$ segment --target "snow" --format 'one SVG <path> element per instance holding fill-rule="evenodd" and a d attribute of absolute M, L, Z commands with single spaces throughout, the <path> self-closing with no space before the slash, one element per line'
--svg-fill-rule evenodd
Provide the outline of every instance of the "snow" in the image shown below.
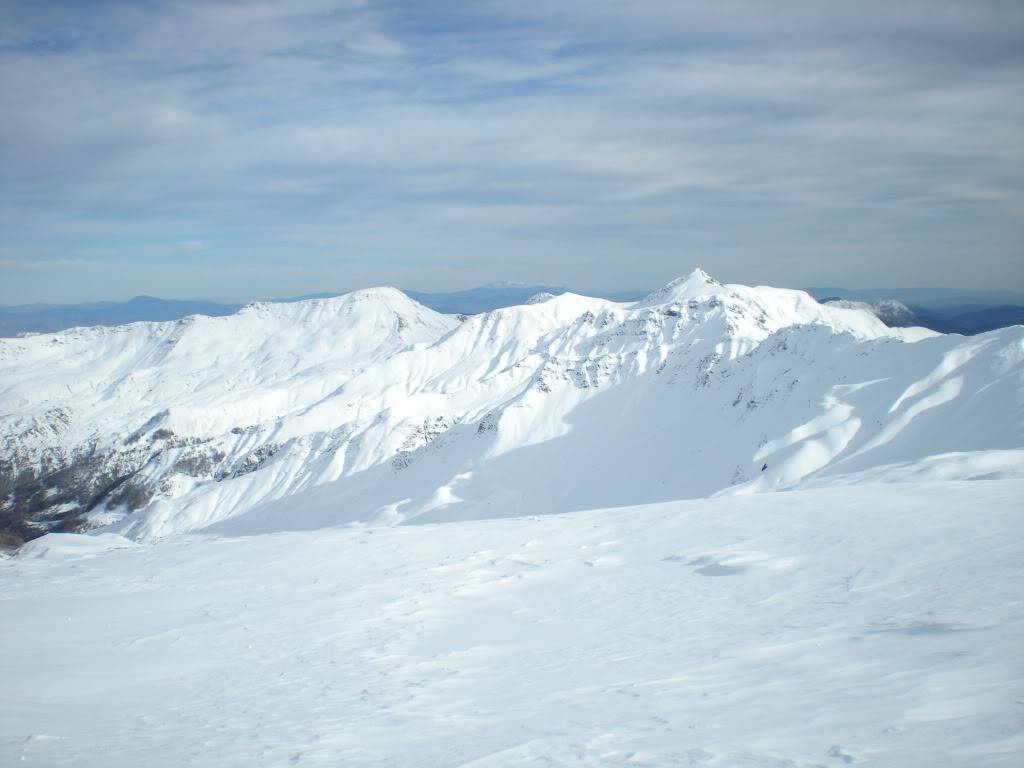
<path fill-rule="evenodd" d="M 0 625 L 0 764 L 51 766 L 509 766 L 513 765 L 788 766 L 1018 766 L 1024 747 L 1024 606 L 1024 505 L 1024 480 L 932 481 L 905 478 L 896 484 L 860 483 L 839 487 L 666 503 L 556 515 L 399 526 L 334 528 L 246 537 L 190 535 L 77 557 L 0 559 L 4 620 Z M 92 537 L 43 538 L 39 549 Z"/>
<path fill-rule="evenodd" d="M 955 452 L 933 455 L 921 460 L 879 466 L 858 472 L 827 476 L 804 483 L 804 487 L 833 487 L 852 484 L 952 480 L 1024 479 L 1024 450 Z"/>
<path fill-rule="evenodd" d="M 699 269 L 635 303 L 619 303 L 567 293 L 466 318 L 442 316 L 387 287 L 324 300 L 250 305 L 234 316 L 80 329 L 0 342 L 0 480 L 14 489 L 0 504 L 6 515 L 28 476 L 22 507 L 89 518 L 91 535 L 51 533 L 0 559 L 0 676 L 0 766 L 360 765 L 387 766 L 623 765 L 794 768 L 849 765 L 1017 766 L 1024 751 L 1024 570 L 1024 326 L 964 337 L 885 325 L 864 309 L 821 305 L 803 291 L 722 284 Z"/>
<path fill-rule="evenodd" d="M 873 303 L 861 301 L 841 299 L 830 299 L 824 302 L 826 306 L 859 310 L 867 312 L 878 318 L 888 326 L 915 326 L 917 319 L 912 310 L 903 303 L 893 299 L 884 299 Z"/>
<path fill-rule="evenodd" d="M 114 549 L 137 547 L 135 542 L 113 533 L 105 533 L 93 535 L 87 535 L 63 533 L 50 533 L 29 542 L 18 549 L 17 556 L 24 559 L 57 558 L 70 558 L 90 556 Z"/>
<path fill-rule="evenodd" d="M 529 305 L 541 303 L 545 302 L 556 297 L 555 295 L 549 292 L 538 292 L 527 299 L 526 304 Z"/>
<path fill-rule="evenodd" d="M 197 529 L 254 533 L 360 523 L 467 520 L 652 503 L 720 494 L 776 491 L 892 465 L 913 465 L 947 453 L 1024 449 L 1024 326 L 967 338 L 916 329 L 891 329 L 866 311 L 821 305 L 803 291 L 721 284 L 699 269 L 633 304 L 569 294 L 460 319 L 437 314 L 391 288 L 372 289 L 325 300 L 251 305 L 234 316 L 84 329 L 0 342 L 0 457 L 32 472 L 99 456 L 101 471 L 139 489 L 137 509 L 114 494 L 79 510 L 95 526 L 142 542 Z"/>
<path fill-rule="evenodd" d="M 127 422 L 140 426 L 154 416 L 159 426 L 194 436 L 286 415 L 325 396 L 364 367 L 418 341 L 433 340 L 457 325 L 456 321 L 420 306 L 395 289 L 383 288 L 355 292 L 342 297 L 293 303 L 251 304 L 235 315 L 220 317 L 192 316 L 176 322 L 131 324 L 126 326 L 80 328 L 53 334 L 0 341 L 0 362 L 6 374 L 0 382 L 0 413 L 28 411 L 39 403 L 65 405 L 75 411 L 74 429 L 63 438 L 74 441 L 109 428 L 123 428 Z"/>

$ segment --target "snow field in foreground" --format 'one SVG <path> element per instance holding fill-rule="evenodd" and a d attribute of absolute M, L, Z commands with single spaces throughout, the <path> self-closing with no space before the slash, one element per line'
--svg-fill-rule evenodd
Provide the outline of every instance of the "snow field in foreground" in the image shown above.
<path fill-rule="evenodd" d="M 728 766 L 1019 766 L 1024 749 L 1024 575 L 1022 561 L 1024 480 L 858 486 L 672 503 L 552 516 L 385 528 L 350 528 L 232 538 L 180 536 L 153 545 L 118 548 L 34 545 L 36 556 L 0 560 L 4 622 L 0 623 L 0 764 L 55 766 Z"/>

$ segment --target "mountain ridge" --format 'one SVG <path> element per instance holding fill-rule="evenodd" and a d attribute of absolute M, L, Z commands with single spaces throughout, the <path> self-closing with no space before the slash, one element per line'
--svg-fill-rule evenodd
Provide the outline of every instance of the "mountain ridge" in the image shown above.
<path fill-rule="evenodd" d="M 335 291 L 258 300 L 254 302 L 233 302 L 198 299 L 163 299 L 151 296 L 137 296 L 124 302 L 106 301 L 77 304 L 34 304 L 0 307 L 0 338 L 35 333 L 49 333 L 74 327 L 111 326 L 143 321 L 171 321 L 195 314 L 218 316 L 233 314 L 248 303 L 290 303 L 312 299 L 333 298 L 344 294 Z M 898 325 L 920 325 L 945 333 L 973 334 L 1024 322 L 1024 295 L 1007 291 L 977 291 L 946 289 L 813 289 L 806 289 L 818 302 L 833 299 L 883 305 L 889 302 L 907 303 L 915 318 L 894 316 Z M 565 286 L 499 282 L 464 290 L 445 292 L 404 291 L 407 296 L 436 311 L 446 314 L 476 314 L 504 307 L 527 303 L 533 296 L 541 293 L 555 295 L 570 291 Z M 601 292 L 602 298 L 618 302 L 635 302 L 650 293 L 642 291 Z"/>
<path fill-rule="evenodd" d="M 956 451 L 1013 451 L 1023 446 L 1020 413 L 1024 327 L 966 339 L 915 329 L 890 329 L 868 312 L 820 305 L 804 291 L 722 284 L 697 269 L 635 303 L 620 303 L 571 293 L 460 319 L 436 313 L 394 288 L 379 288 L 292 304 L 254 303 L 232 316 L 67 331 L 0 342 L 0 473 L 3 526 L 24 538 L 51 529 L 96 527 L 144 540 L 209 526 L 253 530 L 364 522 L 389 523 L 530 514 L 793 487 L 831 472 L 856 472 Z M 958 430 L 942 429 L 951 408 Z"/>

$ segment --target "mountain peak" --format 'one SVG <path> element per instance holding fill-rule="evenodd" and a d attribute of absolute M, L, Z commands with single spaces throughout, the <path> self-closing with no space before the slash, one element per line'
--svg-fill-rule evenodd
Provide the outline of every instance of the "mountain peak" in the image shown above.
<path fill-rule="evenodd" d="M 389 301 L 396 300 L 410 302 L 414 301 L 398 288 L 387 286 L 380 286 L 356 290 L 342 296 L 342 298 L 349 297 L 354 300 L 376 300 Z"/>
<path fill-rule="evenodd" d="M 528 299 L 525 303 L 528 305 L 533 305 L 543 303 L 555 298 L 555 295 L 549 292 L 543 291 L 535 294 Z"/>
<path fill-rule="evenodd" d="M 661 288 L 649 294 L 636 304 L 637 308 L 652 306 L 724 292 L 724 286 L 699 267 L 687 275 L 674 279 Z"/>
<path fill-rule="evenodd" d="M 332 318 L 350 317 L 344 322 L 354 324 L 353 328 L 379 326 L 380 323 L 389 324 L 393 318 L 398 318 L 399 325 L 409 322 L 412 318 L 417 318 L 430 326 L 447 327 L 448 321 L 441 321 L 442 315 L 420 304 L 398 289 L 391 287 L 374 287 L 323 298 L 310 298 L 289 302 L 256 302 L 246 305 L 239 313 L 244 316 L 255 315 L 273 316 L 284 322 L 302 320 L 320 325 L 335 322 Z"/>

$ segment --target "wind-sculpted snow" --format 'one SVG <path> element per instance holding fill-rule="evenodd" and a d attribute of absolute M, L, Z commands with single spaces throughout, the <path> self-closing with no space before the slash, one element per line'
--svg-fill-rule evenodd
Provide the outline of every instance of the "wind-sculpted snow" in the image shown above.
<path fill-rule="evenodd" d="M 141 540 L 211 526 L 237 532 L 314 528 L 357 521 L 379 523 L 500 517 L 789 488 L 956 452 L 993 451 L 1007 463 L 1024 442 L 1024 328 L 1016 327 L 969 338 L 887 327 L 869 312 L 821 305 L 801 291 L 721 284 L 699 270 L 631 305 L 566 294 L 466 318 L 438 315 L 392 289 L 373 289 L 333 299 L 248 307 L 234 316 L 74 330 L 0 342 L 0 474 L 6 514 L 25 536 L 44 531 L 33 520 L 63 531 L 97 526 Z"/>

